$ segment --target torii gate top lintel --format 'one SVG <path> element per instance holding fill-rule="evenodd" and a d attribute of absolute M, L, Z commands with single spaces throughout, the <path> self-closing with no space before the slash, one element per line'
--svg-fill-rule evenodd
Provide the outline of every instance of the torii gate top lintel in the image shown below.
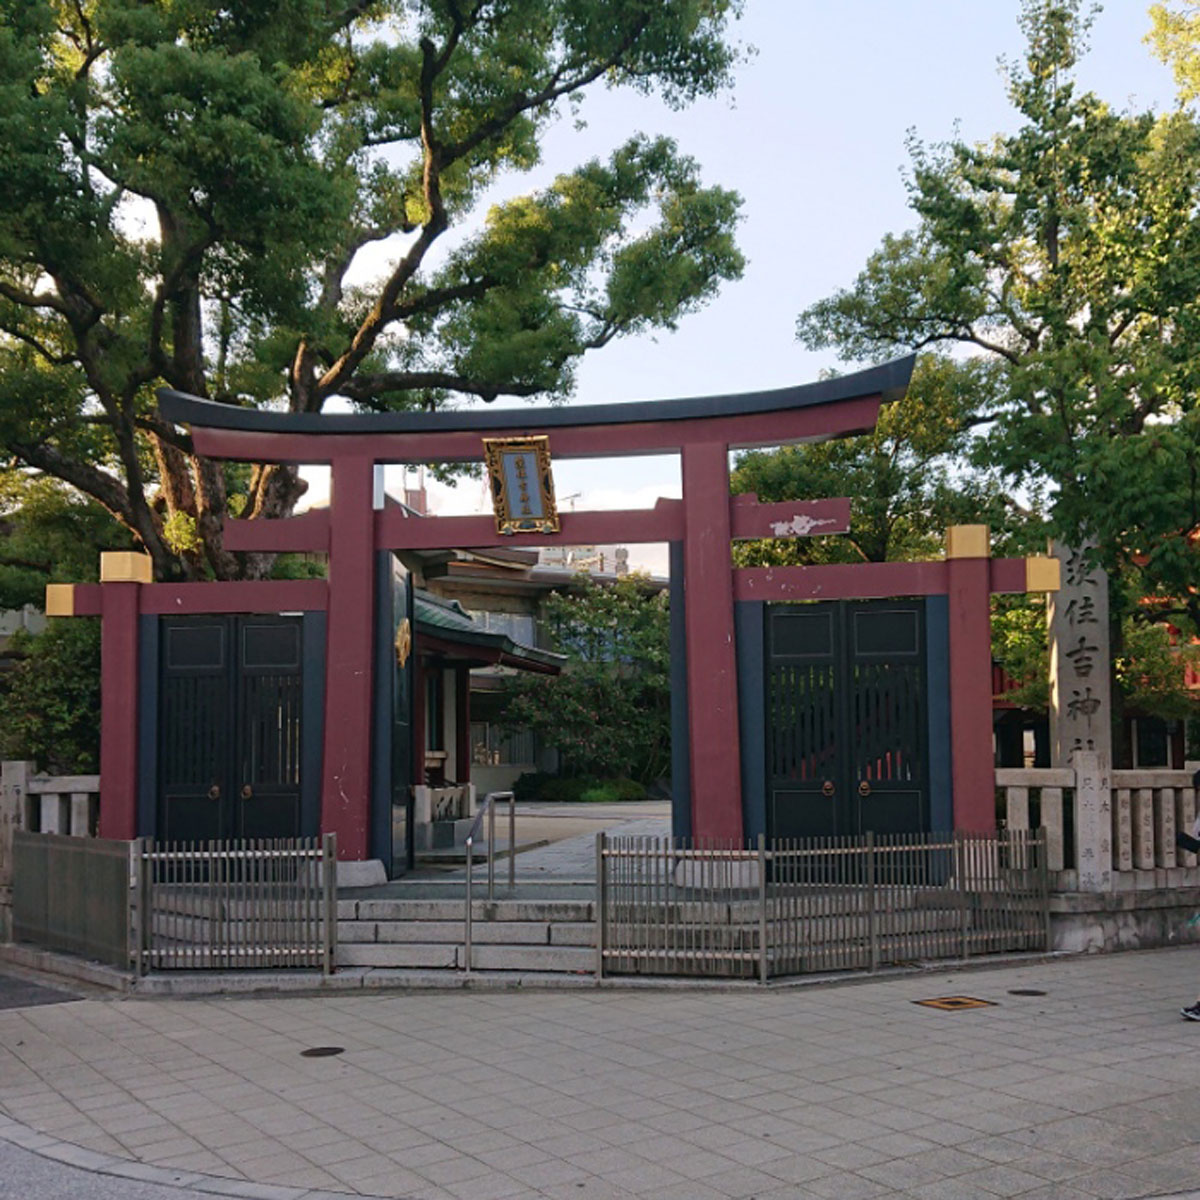
<path fill-rule="evenodd" d="M 167 421 L 192 427 L 198 450 L 213 457 L 322 462 L 343 454 L 396 462 L 476 460 L 480 457 L 479 436 L 550 434 L 555 458 L 670 452 L 688 444 L 723 442 L 730 449 L 840 436 L 872 430 L 881 404 L 904 396 L 916 358 L 912 355 L 865 370 L 812 383 L 765 391 L 676 399 L 548 408 L 340 414 L 294 413 L 231 406 L 163 388 L 158 393 L 160 415 Z"/>

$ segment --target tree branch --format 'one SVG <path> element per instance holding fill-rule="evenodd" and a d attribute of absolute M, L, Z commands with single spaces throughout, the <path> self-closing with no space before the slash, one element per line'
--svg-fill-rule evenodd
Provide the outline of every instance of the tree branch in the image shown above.
<path fill-rule="evenodd" d="M 36 308 L 48 308 L 61 314 L 68 315 L 68 308 L 60 298 L 49 293 L 32 293 L 19 288 L 5 281 L 0 280 L 0 295 L 14 303 L 27 307 Z"/>
<path fill-rule="evenodd" d="M 134 416 L 133 423 L 136 427 L 152 434 L 187 455 L 194 455 L 193 441 L 190 434 L 182 433 L 174 426 L 164 422 L 156 416 Z"/>
<path fill-rule="evenodd" d="M 440 190 L 441 155 L 434 127 L 434 107 L 433 88 L 437 77 L 447 64 L 461 33 L 461 26 L 457 23 L 441 55 L 437 55 L 429 38 L 421 39 L 422 63 L 420 86 L 421 96 L 421 132 L 424 160 L 423 187 L 430 218 L 422 225 L 421 233 L 392 273 L 375 304 L 356 332 L 349 347 L 319 378 L 306 407 L 320 408 L 327 396 L 343 390 L 345 384 L 366 356 L 370 353 L 383 330 L 395 319 L 397 301 L 402 290 L 415 274 L 429 248 L 449 224 Z M 303 391 L 307 391 L 307 381 L 298 378 L 293 381 Z"/>
<path fill-rule="evenodd" d="M 8 445 L 10 451 L 30 466 L 64 480 L 99 503 L 121 522 L 132 527 L 134 515 L 126 489 L 118 478 L 90 464 L 68 458 L 48 443 L 25 443 L 15 442 Z"/>
<path fill-rule="evenodd" d="M 470 378 L 447 371 L 412 371 L 408 372 L 387 372 L 366 376 L 357 376 L 346 381 L 338 390 L 338 394 L 361 403 L 368 403 L 382 393 L 394 391 L 410 391 L 433 388 L 451 390 L 475 395 L 488 402 L 500 395 L 528 396 L 535 395 L 544 389 L 539 385 L 506 384 L 500 385 Z"/>
<path fill-rule="evenodd" d="M 13 327 L 5 326 L 2 332 L 28 345 L 33 349 L 49 364 L 55 366 L 64 366 L 80 361 L 76 355 L 67 353 L 57 354 L 52 351 L 32 335 Z"/>
<path fill-rule="evenodd" d="M 529 110 L 549 104 L 561 97 L 586 86 L 617 66 L 642 34 L 649 20 L 644 17 L 639 20 L 609 57 L 579 75 L 562 82 L 565 66 L 554 73 L 546 86 L 534 93 L 523 93 L 497 114 L 480 124 L 475 131 L 456 142 L 443 147 L 442 166 L 447 166 L 468 154 L 485 142 L 499 135 L 516 117 Z"/>

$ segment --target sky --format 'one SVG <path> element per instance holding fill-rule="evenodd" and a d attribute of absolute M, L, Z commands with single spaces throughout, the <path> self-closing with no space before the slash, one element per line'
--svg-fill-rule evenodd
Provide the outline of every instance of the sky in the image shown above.
<path fill-rule="evenodd" d="M 654 98 L 609 89 L 590 94 L 581 111 L 588 127 L 578 131 L 568 114 L 547 132 L 542 166 L 528 175 L 500 182 L 496 198 L 535 188 L 589 157 L 606 155 L 635 131 L 670 135 L 701 164 L 705 181 L 736 189 L 744 200 L 738 242 L 748 261 L 744 275 L 700 312 L 682 319 L 678 331 L 628 338 L 587 356 L 578 368 L 575 403 L 601 403 L 759 390 L 808 382 L 837 361 L 832 352 L 808 352 L 794 339 L 795 318 L 804 308 L 852 282 L 884 235 L 911 227 L 903 177 L 909 133 L 931 144 L 957 136 L 972 143 L 1016 127 L 998 59 L 1018 60 L 1023 48 L 1016 0 L 746 0 L 744 17 L 732 26 L 734 40 L 753 48 L 729 93 L 675 113 Z M 1170 69 L 1153 58 L 1143 40 L 1150 24 L 1144 0 L 1109 0 L 1095 18 L 1079 81 L 1118 109 L 1169 109 L 1175 101 Z M 556 487 L 562 508 L 649 507 L 657 496 L 680 495 L 676 458 L 637 459 L 556 463 Z M 453 489 L 430 485 L 432 508 L 440 513 L 489 511 L 483 484 L 466 482 Z M 665 548 L 630 549 L 633 565 L 665 573 Z"/>

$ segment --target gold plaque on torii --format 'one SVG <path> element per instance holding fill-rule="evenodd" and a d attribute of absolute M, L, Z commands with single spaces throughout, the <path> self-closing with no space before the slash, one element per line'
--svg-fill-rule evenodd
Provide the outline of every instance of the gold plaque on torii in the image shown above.
<path fill-rule="evenodd" d="M 559 534 L 561 527 L 555 501 L 548 436 L 483 440 L 485 455 L 498 533 L 506 535 L 521 533 Z"/>

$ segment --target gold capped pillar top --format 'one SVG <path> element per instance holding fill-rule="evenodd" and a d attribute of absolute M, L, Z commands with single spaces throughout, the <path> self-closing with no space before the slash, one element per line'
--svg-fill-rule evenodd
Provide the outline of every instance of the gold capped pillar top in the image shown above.
<path fill-rule="evenodd" d="M 949 526 L 946 531 L 946 547 L 945 558 L 950 559 L 979 558 L 990 558 L 990 528 L 983 524 Z"/>
<path fill-rule="evenodd" d="M 148 584 L 153 582 L 153 570 L 152 561 L 149 555 L 135 552 L 120 551 L 118 552 L 102 552 L 100 558 L 100 583 L 129 582 Z"/>
<path fill-rule="evenodd" d="M 51 583 L 46 585 L 45 592 L 45 616 L 50 617 L 71 617 L 75 615 L 74 606 L 74 591 L 75 585 L 70 583 Z"/>
<path fill-rule="evenodd" d="M 1058 558 L 1046 556 L 1032 556 L 1026 558 L 1026 592 L 1058 592 L 1061 586 L 1061 564 Z"/>

